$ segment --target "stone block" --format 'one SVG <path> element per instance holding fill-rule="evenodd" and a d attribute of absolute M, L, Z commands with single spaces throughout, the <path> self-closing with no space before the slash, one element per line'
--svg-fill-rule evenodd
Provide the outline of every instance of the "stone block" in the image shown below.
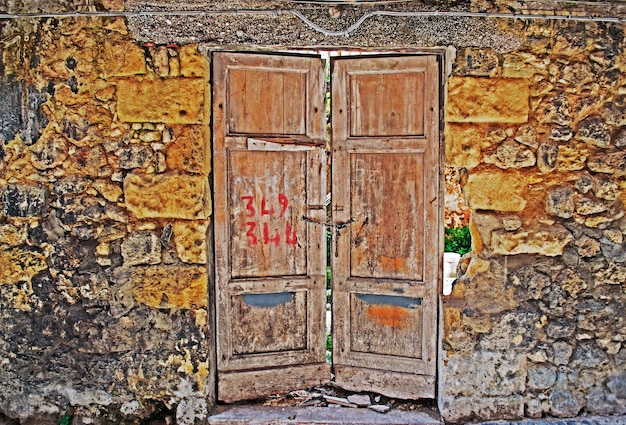
<path fill-rule="evenodd" d="M 45 187 L 25 185 L 9 185 L 1 189 L 0 203 L 2 204 L 2 213 L 7 216 L 16 217 L 39 217 L 43 216 L 46 210 L 48 196 Z"/>
<path fill-rule="evenodd" d="M 489 78 L 465 77 L 451 77 L 448 81 L 448 96 L 446 108 L 446 122 L 480 122 L 503 123 L 528 123 L 529 105 L 529 85 L 527 79 Z"/>
<path fill-rule="evenodd" d="M 615 396 L 619 399 L 626 400 L 626 372 L 623 372 L 611 378 L 607 383 L 608 387 Z"/>
<path fill-rule="evenodd" d="M 484 160 L 485 163 L 491 163 L 502 169 L 521 168 L 534 166 L 536 162 L 535 154 L 527 147 L 513 140 L 505 140 L 502 144 L 498 146 L 494 155 L 486 156 Z"/>
<path fill-rule="evenodd" d="M 522 52 L 505 55 L 502 67 L 502 76 L 510 78 L 531 78 L 536 74 L 547 75 L 547 69 L 546 60 L 530 53 Z"/>
<path fill-rule="evenodd" d="M 557 371 L 556 367 L 547 363 L 541 363 L 530 366 L 528 370 L 528 384 L 529 388 L 536 389 L 545 389 L 549 388 L 556 382 L 557 376 Z"/>
<path fill-rule="evenodd" d="M 538 146 L 537 136 L 535 131 L 533 127 L 529 125 L 523 125 L 518 128 L 515 135 L 515 140 L 518 142 L 530 147 L 537 148 Z"/>
<path fill-rule="evenodd" d="M 534 114 L 539 117 L 540 123 L 553 123 L 562 126 L 567 126 L 571 123 L 570 101 L 565 93 L 551 93 L 543 99 Z"/>
<path fill-rule="evenodd" d="M 208 60 L 198 52 L 197 45 L 190 44 L 188 45 L 181 46 L 179 53 L 180 63 L 180 72 L 183 77 L 203 77 L 208 75 Z"/>
<path fill-rule="evenodd" d="M 473 168 L 479 165 L 482 159 L 482 151 L 489 148 L 492 143 L 486 136 L 488 128 L 484 125 L 466 124 L 449 124 L 445 126 L 445 165 L 453 167 L 458 167 Z"/>
<path fill-rule="evenodd" d="M 558 155 L 559 148 L 557 144 L 549 142 L 540 144 L 537 150 L 537 165 L 539 169 L 542 173 L 547 173 L 552 171 L 555 169 Z"/>
<path fill-rule="evenodd" d="M 457 55 L 454 70 L 455 74 L 460 75 L 483 76 L 492 76 L 497 72 L 498 66 L 498 54 L 491 49 L 487 49 L 473 48 L 469 47 L 459 51 Z"/>
<path fill-rule="evenodd" d="M 567 365 L 571 357 L 573 350 L 572 346 L 565 342 L 561 341 L 557 341 L 552 344 L 553 353 L 553 357 L 552 362 L 556 365 Z"/>
<path fill-rule="evenodd" d="M 611 132 L 609 127 L 603 119 L 599 116 L 589 116 L 580 122 L 576 135 L 576 138 L 597 147 L 604 148 L 609 147 L 611 136 Z"/>
<path fill-rule="evenodd" d="M 28 281 L 39 272 L 47 268 L 46 259 L 43 254 L 26 248 L 19 248 L 4 249 L 0 250 L 0 285 L 5 284 L 14 284 L 23 281 Z"/>
<path fill-rule="evenodd" d="M 621 128 L 615 135 L 613 144 L 614 143 L 616 147 L 622 148 L 626 147 L 626 128 Z"/>
<path fill-rule="evenodd" d="M 119 200 L 123 193 L 122 188 L 118 184 L 105 180 L 100 180 L 93 183 L 93 186 L 96 191 L 108 201 L 115 203 Z"/>
<path fill-rule="evenodd" d="M 545 210 L 550 214 L 563 218 L 571 218 L 573 214 L 575 207 L 574 192 L 570 186 L 563 186 L 562 187 L 558 187 L 548 192 L 546 199 Z"/>
<path fill-rule="evenodd" d="M 207 178 L 203 176 L 173 173 L 143 175 L 139 174 L 128 174 L 124 181 L 124 194 L 126 206 L 137 218 L 160 218 L 203 219 L 209 216 L 211 209 Z"/>
<path fill-rule="evenodd" d="M 471 216 L 469 225 L 473 252 L 477 253 L 481 253 L 485 246 L 489 246 L 491 242 L 491 234 L 493 230 L 502 228 L 503 226 L 500 216 L 498 214 L 481 211 L 474 211 Z"/>
<path fill-rule="evenodd" d="M 447 366 L 442 374 L 442 388 L 446 395 L 460 397 L 471 396 L 480 397 L 495 397 L 500 396 L 504 397 L 521 392 L 525 389 L 527 360 L 525 354 L 512 351 L 504 352 L 480 350 L 468 353 L 449 355 Z"/>
<path fill-rule="evenodd" d="M 493 252 L 500 255 L 533 254 L 538 254 L 548 256 L 555 256 L 562 255 L 563 249 L 573 238 L 572 234 L 560 225 L 555 225 L 548 227 L 542 227 L 535 229 L 516 232 L 507 232 L 503 230 L 497 230 L 492 233 L 491 243 Z"/>
<path fill-rule="evenodd" d="M 550 413 L 557 417 L 575 417 L 580 411 L 582 407 L 574 396 L 570 391 L 562 389 L 556 389 L 551 394 L 549 398 L 550 406 Z"/>
<path fill-rule="evenodd" d="M 472 308 L 476 313 L 492 314 L 496 314 L 517 308 L 519 304 L 519 300 L 515 293 L 514 288 L 505 286 L 506 277 L 490 271 L 479 274 L 472 278 L 470 282 L 466 283 L 465 299 L 467 306 Z"/>
<path fill-rule="evenodd" d="M 122 169 L 127 169 L 146 168 L 154 163 L 154 159 L 155 155 L 151 148 L 148 146 L 140 144 L 132 144 L 117 150 L 115 153 L 118 157 L 118 167 Z"/>
<path fill-rule="evenodd" d="M 626 150 L 619 150 L 614 152 L 608 153 L 601 152 L 588 159 L 587 164 L 589 170 L 599 173 L 611 174 L 617 176 L 626 176 Z"/>
<path fill-rule="evenodd" d="M 28 227 L 24 224 L 20 225 L 16 225 L 9 223 L 2 223 L 0 226 L 0 244 L 5 244 L 11 246 L 16 246 L 24 244 L 27 240 L 28 236 Z"/>
<path fill-rule="evenodd" d="M 207 143 L 205 137 L 205 126 L 172 126 L 173 137 L 173 141 L 168 143 L 166 153 L 166 162 L 168 169 L 177 170 L 185 172 L 204 174 L 208 173 L 210 167 L 209 164 L 210 159 L 207 154 Z"/>
<path fill-rule="evenodd" d="M 205 80 L 195 78 L 182 78 L 154 79 L 138 77 L 122 79 L 118 81 L 117 96 L 117 111 L 120 120 L 126 122 L 151 122 L 189 124 L 195 124 L 203 122 L 203 118 L 205 103 Z"/>
<path fill-rule="evenodd" d="M 179 221 L 173 224 L 173 230 L 174 238 L 179 259 L 186 263 L 207 264 L 207 235 L 208 221 Z"/>
<path fill-rule="evenodd" d="M 493 318 L 493 323 L 491 332 L 483 336 L 478 346 L 485 350 L 504 351 L 511 350 L 522 347 L 526 348 L 532 346 L 535 341 L 537 326 L 540 320 L 540 313 L 520 311 L 508 311 L 503 313 L 500 317 Z"/>
<path fill-rule="evenodd" d="M 208 277 L 206 268 L 198 266 L 154 266 L 152 267 L 138 267 L 133 270 L 131 279 L 132 283 L 132 291 L 135 301 L 156 308 L 169 308 L 194 309 L 206 307 L 208 303 Z"/>
<path fill-rule="evenodd" d="M 48 170 L 59 166 L 65 161 L 68 155 L 68 148 L 64 136 L 56 135 L 44 141 L 41 138 L 39 143 L 35 144 L 31 152 L 31 162 L 34 167 L 39 170 Z"/>
<path fill-rule="evenodd" d="M 148 232 L 136 232 L 125 239 L 121 246 L 121 253 L 124 260 L 124 264 L 128 266 L 150 264 L 159 264 L 161 261 L 161 245 L 160 240 L 154 233 Z"/>
<path fill-rule="evenodd" d="M 105 59 L 104 63 L 106 75 L 110 77 L 115 76 L 129 76 L 142 74 L 146 74 L 146 69 L 145 54 L 143 49 L 135 43 L 130 42 L 118 35 L 109 35 L 104 45 Z"/>
<path fill-rule="evenodd" d="M 560 145 L 557 150 L 555 167 L 557 171 L 575 171 L 584 169 L 589 152 L 587 147 L 583 144 L 576 143 L 572 143 L 568 145 Z"/>
<path fill-rule="evenodd" d="M 507 173 L 490 170 L 485 170 L 480 172 L 470 175 L 464 189 L 469 207 L 476 210 L 489 210 L 507 212 L 518 212 L 523 210 L 526 204 L 524 197 L 525 183 L 524 178 L 521 174 L 515 173 Z"/>
<path fill-rule="evenodd" d="M 596 368 L 609 362 L 609 359 L 605 351 L 600 348 L 593 342 L 584 342 L 577 346 L 574 351 L 571 361 L 574 366 L 579 366 L 587 368 Z"/>
<path fill-rule="evenodd" d="M 75 153 L 72 156 L 72 162 L 68 170 L 69 171 L 74 171 L 79 174 L 84 175 L 104 177 L 111 175 L 112 172 L 108 163 L 106 152 L 104 150 L 100 145 L 92 148 L 85 148 L 77 149 Z"/>

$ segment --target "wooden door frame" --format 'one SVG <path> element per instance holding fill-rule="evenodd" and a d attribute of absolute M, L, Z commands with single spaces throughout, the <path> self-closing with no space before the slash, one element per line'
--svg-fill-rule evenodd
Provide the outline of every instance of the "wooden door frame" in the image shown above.
<path fill-rule="evenodd" d="M 402 55 L 413 56 L 426 55 L 435 56 L 439 64 L 438 100 L 439 108 L 439 132 L 438 136 L 439 150 L 438 170 L 439 178 L 438 189 L 439 197 L 442 201 L 445 195 L 444 159 L 445 155 L 444 119 L 447 79 L 452 73 L 452 67 L 456 54 L 456 49 L 448 47 L 416 48 L 402 48 L 398 49 L 380 48 L 365 48 L 324 46 L 303 48 L 297 47 L 290 48 L 267 46 L 237 46 L 233 49 L 218 45 L 211 46 L 206 44 L 200 47 L 202 52 L 209 59 L 210 65 L 210 85 L 214 84 L 212 59 L 213 53 L 220 52 L 280 54 L 291 55 L 301 55 L 321 54 L 321 52 L 341 52 L 347 55 Z M 207 238 L 214 244 L 208 264 L 209 270 L 208 296 L 213 300 L 209 306 L 209 325 L 207 335 L 212 336 L 213 340 L 209 347 L 209 356 L 211 363 L 209 370 L 209 385 L 211 389 L 208 396 L 211 407 L 217 404 L 217 339 L 216 294 L 217 296 L 215 237 L 215 222 L 212 218 L 208 231 Z M 443 246 L 444 237 L 443 218 L 445 206 L 443 200 L 438 206 L 438 228 L 440 249 L 437 258 L 437 315 L 435 327 L 437 331 L 436 342 L 436 367 L 435 400 L 439 400 L 441 370 L 443 366 L 442 359 L 443 314 L 441 297 L 443 286 Z M 213 203 L 215 188 L 213 138 L 214 126 L 212 118 L 210 125 L 211 141 L 210 148 L 212 169 L 209 175 L 209 183 Z M 212 98 L 209 106 L 212 110 L 214 100 Z"/>

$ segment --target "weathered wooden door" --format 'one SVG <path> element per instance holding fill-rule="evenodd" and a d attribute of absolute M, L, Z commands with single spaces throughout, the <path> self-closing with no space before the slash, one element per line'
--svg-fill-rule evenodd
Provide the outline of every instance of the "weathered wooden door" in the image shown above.
<path fill-rule="evenodd" d="M 264 396 L 328 382 L 331 368 L 325 361 L 325 242 L 324 227 L 303 221 L 304 216 L 323 222 L 325 217 L 325 145 L 324 68 L 322 59 L 315 57 L 226 53 L 215 53 L 213 57 L 213 94 L 216 291 L 218 398 L 227 402 Z"/>
<path fill-rule="evenodd" d="M 439 200 L 438 62 L 434 56 L 348 57 L 333 59 L 332 66 L 332 216 L 335 224 L 347 224 L 334 232 L 333 273 L 333 367 L 337 384 L 347 389 L 358 391 L 368 390 L 399 398 L 435 398 L 437 300 L 439 253 Z"/>
<path fill-rule="evenodd" d="M 226 403 L 328 382 L 331 368 L 325 362 L 324 314 L 325 298 L 325 216 L 324 205 L 326 164 L 324 150 L 324 73 L 321 59 L 313 57 L 226 53 L 214 54 L 213 88 L 217 347 L 218 397 Z M 372 391 L 399 398 L 434 398 L 435 388 L 438 271 L 440 262 L 439 219 L 438 61 L 433 56 L 341 57 L 332 62 L 332 226 L 333 365 L 336 383 L 349 390 Z"/>

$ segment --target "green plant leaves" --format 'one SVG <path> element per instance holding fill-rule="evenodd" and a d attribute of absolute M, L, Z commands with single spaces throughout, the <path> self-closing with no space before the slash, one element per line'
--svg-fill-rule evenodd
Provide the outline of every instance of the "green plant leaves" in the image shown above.
<path fill-rule="evenodd" d="M 454 252 L 463 255 L 471 251 L 471 237 L 469 227 L 465 226 L 466 227 L 454 228 L 444 228 L 444 252 Z"/>

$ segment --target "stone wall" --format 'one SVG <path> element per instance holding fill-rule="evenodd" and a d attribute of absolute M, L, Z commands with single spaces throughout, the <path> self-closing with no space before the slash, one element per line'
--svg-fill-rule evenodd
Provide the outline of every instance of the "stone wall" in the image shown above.
<path fill-rule="evenodd" d="M 626 258 L 624 204 L 626 200 L 626 63 L 624 25 L 559 21 L 425 17 L 369 19 L 355 32 L 341 38 L 320 34 L 292 15 L 202 15 L 192 16 L 153 16 L 0 20 L 0 290 L 0 412 L 12 417 L 34 418 L 35 423 L 57 423 L 60 416 L 73 415 L 75 423 L 137 423 L 159 411 L 174 410 L 179 425 L 202 421 L 214 399 L 211 232 L 209 63 L 199 52 L 226 48 L 251 50 L 293 47 L 357 46 L 367 49 L 446 47 L 457 53 L 445 85 L 445 164 L 463 189 L 471 217 L 474 252 L 461 261 L 462 276 L 443 303 L 438 403 L 448 421 L 550 415 L 568 417 L 581 413 L 613 414 L 626 412 L 626 317 Z M 302 8 L 309 18 L 328 28 L 345 29 L 368 9 L 354 5 L 329 11 L 328 6 Z M 522 2 L 463 2 L 472 11 L 507 11 L 524 6 Z M 237 1 L 238 7 L 287 7 L 285 2 Z M 104 0 L 97 7 L 124 9 L 122 1 Z M 30 11 L 46 2 L 9 2 Z M 126 1 L 128 10 L 145 10 L 141 0 Z M 403 10 L 423 10 L 413 2 L 390 6 Z M 54 12 L 73 7 L 71 2 L 56 2 Z M 229 1 L 208 2 L 217 9 L 229 8 Z M 154 8 L 168 1 L 152 0 Z"/>
<path fill-rule="evenodd" d="M 179 423 L 188 424 L 205 417 L 213 396 L 212 363 L 213 342 L 210 329 L 208 237 L 211 209 L 208 181 L 210 158 L 208 62 L 193 45 L 143 46 L 131 40 L 122 18 L 93 19 L 79 18 L 13 22 L 3 36 L 15 31 L 16 42 L 4 44 L 0 84 L 3 100 L 0 112 L 0 333 L 0 411 L 11 417 L 30 418 L 37 423 L 58 423 L 59 416 L 72 415 L 77 423 L 130 423 L 158 412 L 174 409 Z"/>
<path fill-rule="evenodd" d="M 474 252 L 462 261 L 462 276 L 444 302 L 442 370 L 440 382 L 440 406 L 448 420 L 459 421 L 475 417 L 517 418 L 550 415 L 569 418 L 582 412 L 606 415 L 626 412 L 626 330 L 626 258 L 624 206 L 626 199 L 626 58 L 623 26 L 592 23 L 566 23 L 539 21 L 523 24 L 524 43 L 514 52 L 499 54 L 490 49 L 459 48 L 452 75 L 448 80 L 445 129 L 446 164 L 459 170 L 465 197 L 472 211 L 471 226 Z"/>

